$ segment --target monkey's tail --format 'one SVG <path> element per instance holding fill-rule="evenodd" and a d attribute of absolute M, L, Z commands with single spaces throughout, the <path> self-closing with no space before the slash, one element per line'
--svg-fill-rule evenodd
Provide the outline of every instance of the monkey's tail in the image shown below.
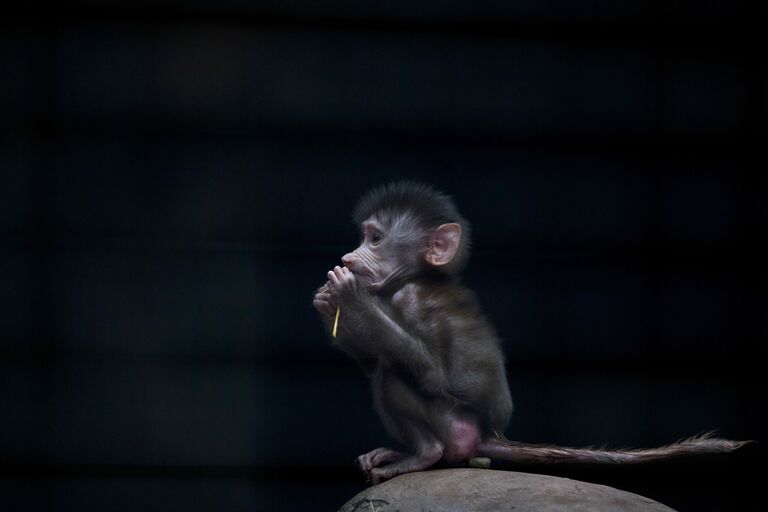
<path fill-rule="evenodd" d="M 711 432 L 702 434 L 684 439 L 669 445 L 647 449 L 619 449 L 615 450 L 587 448 L 572 448 L 549 445 L 535 445 L 519 443 L 500 438 L 491 438 L 480 444 L 477 451 L 478 455 L 518 463 L 588 463 L 611 464 L 631 464 L 647 462 L 674 457 L 697 454 L 724 453 L 733 451 L 752 441 L 736 441 L 718 438 Z"/>

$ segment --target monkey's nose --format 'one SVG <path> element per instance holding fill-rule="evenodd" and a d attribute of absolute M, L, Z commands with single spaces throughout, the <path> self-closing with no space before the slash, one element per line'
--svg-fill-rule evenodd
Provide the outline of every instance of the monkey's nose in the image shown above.
<path fill-rule="evenodd" d="M 353 264 L 354 260 L 354 256 L 350 253 L 345 255 L 341 258 L 342 263 L 346 266 L 349 267 Z"/>

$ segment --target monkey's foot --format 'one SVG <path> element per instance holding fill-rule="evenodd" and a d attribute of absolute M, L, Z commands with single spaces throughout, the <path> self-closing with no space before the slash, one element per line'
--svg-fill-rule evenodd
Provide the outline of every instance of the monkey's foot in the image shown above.
<path fill-rule="evenodd" d="M 383 467 L 376 467 L 370 471 L 371 478 L 373 485 L 383 482 L 401 474 L 428 469 L 442 458 L 443 452 L 443 446 L 438 443 L 430 447 L 421 453 L 414 455 L 406 456 L 398 461 Z"/>
<path fill-rule="evenodd" d="M 361 470 L 367 474 L 370 474 L 373 468 L 377 467 L 383 464 L 389 464 L 403 459 L 406 455 L 400 452 L 382 447 L 371 451 L 358 457 L 357 462 Z"/>

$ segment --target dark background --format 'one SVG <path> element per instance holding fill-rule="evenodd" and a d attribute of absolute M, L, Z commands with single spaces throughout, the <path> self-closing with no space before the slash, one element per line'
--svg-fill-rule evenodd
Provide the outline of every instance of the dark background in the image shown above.
<path fill-rule="evenodd" d="M 33 6 L 0 17 L 0 505 L 1 510 L 334 510 L 366 485 L 351 463 L 362 452 L 389 442 L 370 406 L 368 384 L 352 362 L 331 348 L 311 307 L 312 291 L 358 238 L 349 213 L 358 195 L 374 185 L 402 178 L 417 178 L 451 193 L 474 226 L 475 250 L 466 276 L 504 339 L 516 412 L 507 434 L 516 440 L 574 445 L 651 446 L 713 428 L 732 438 L 765 440 L 764 349 L 768 328 L 768 291 L 765 269 L 768 214 L 765 150 L 766 110 L 765 7 L 759 2 L 524 1 L 520 2 L 200 1 L 74 2 L 56 11 Z M 734 454 L 627 467 L 527 468 L 637 491 L 681 510 L 726 510 L 757 496 L 763 483 L 749 466 L 765 455 L 759 443 Z"/>

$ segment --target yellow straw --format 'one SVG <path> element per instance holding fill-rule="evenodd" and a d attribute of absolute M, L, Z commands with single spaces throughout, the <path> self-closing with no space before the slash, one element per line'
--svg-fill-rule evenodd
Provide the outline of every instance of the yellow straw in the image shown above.
<path fill-rule="evenodd" d="M 340 306 L 337 306 L 337 309 L 334 323 L 332 333 L 333 338 L 335 338 L 337 334 L 337 331 L 340 313 Z"/>

